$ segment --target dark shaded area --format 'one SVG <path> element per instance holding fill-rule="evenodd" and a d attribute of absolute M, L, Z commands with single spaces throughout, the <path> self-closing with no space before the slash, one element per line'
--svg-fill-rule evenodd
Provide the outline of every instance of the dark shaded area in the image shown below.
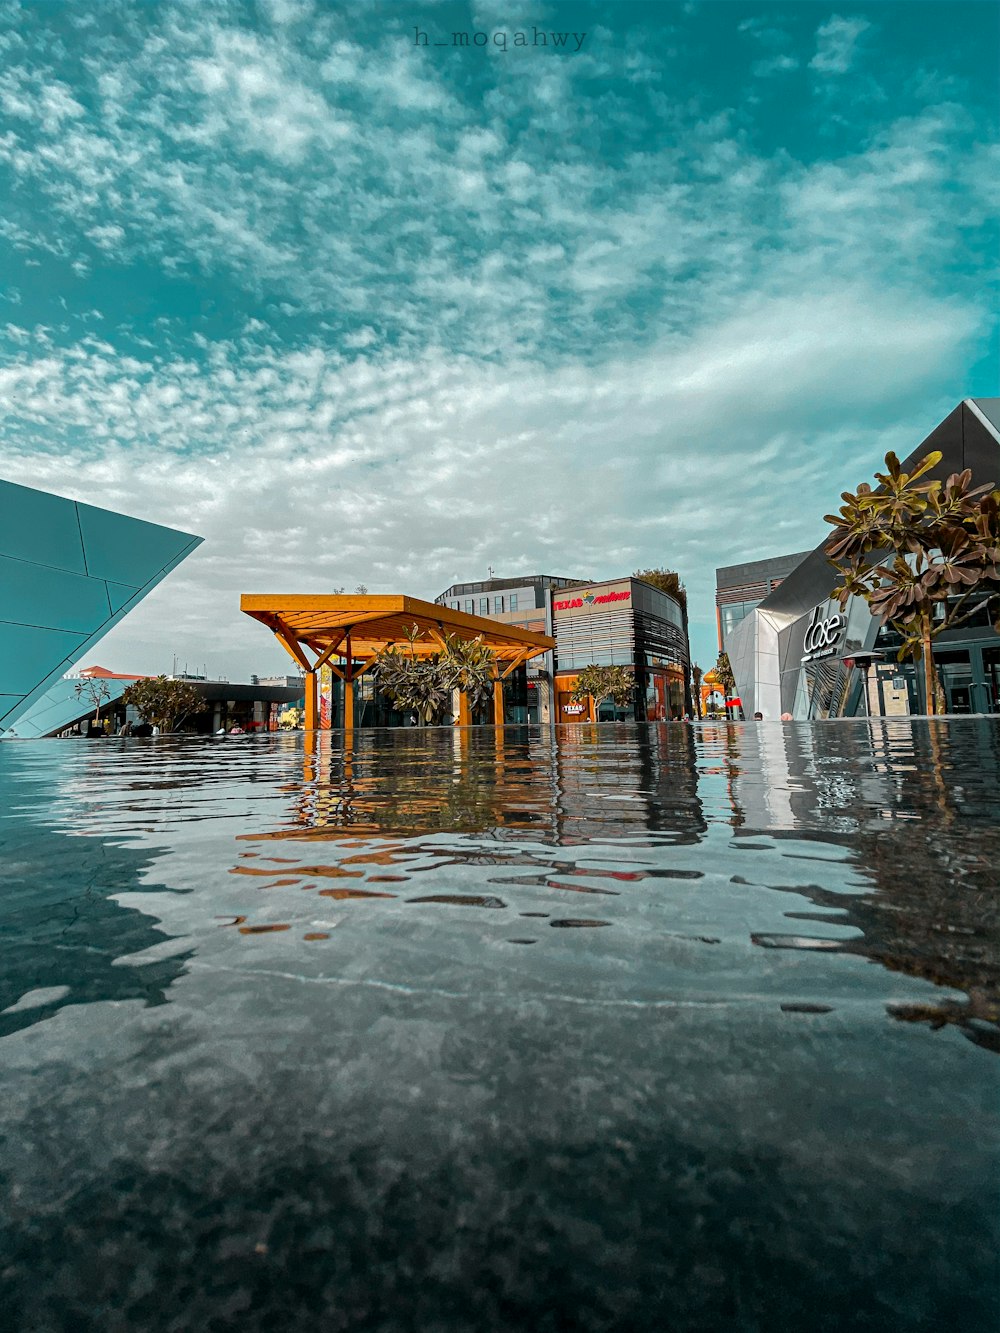
<path fill-rule="evenodd" d="M 0 1038 L 50 1017 L 63 1006 L 98 1001 L 140 999 L 151 1005 L 164 1003 L 166 990 L 183 971 L 191 951 L 142 966 L 114 965 L 115 960 L 162 944 L 168 937 L 143 913 L 112 901 L 112 894 L 167 891 L 161 886 L 140 882 L 140 874 L 153 859 L 96 837 L 73 837 L 38 823 L 26 824 L 7 820 L 0 824 L 0 862 L 3 868 L 0 895 L 0 1010 L 7 1008 L 28 992 L 68 985 L 69 994 L 39 1007 L 0 1015 Z M 4 788 L 0 783 L 0 806 L 3 802 Z"/>
<path fill-rule="evenodd" d="M 894 1331 L 933 1333 L 959 1324 L 964 1333 L 993 1333 L 1000 1318 L 996 1255 L 975 1203 L 955 1200 L 932 1247 L 915 1243 L 906 1218 L 907 1198 L 874 1188 L 867 1206 L 853 1183 L 818 1199 L 813 1184 L 774 1151 L 716 1147 L 710 1152 L 668 1137 L 632 1136 L 622 1125 L 615 1141 L 512 1141 L 485 1133 L 477 1159 L 389 1159 L 376 1141 L 333 1144 L 326 1153 L 305 1142 L 276 1155 L 271 1146 L 227 1166 L 193 1155 L 181 1173 L 127 1167 L 69 1193 L 59 1207 L 16 1220 L 0 1241 L 5 1328 L 40 1333 L 207 1330 L 388 1330 L 417 1333 L 531 1329 L 540 1333 L 767 1329 L 771 1333 Z M 959 1315 L 956 1310 L 956 1279 L 963 1283 Z"/>

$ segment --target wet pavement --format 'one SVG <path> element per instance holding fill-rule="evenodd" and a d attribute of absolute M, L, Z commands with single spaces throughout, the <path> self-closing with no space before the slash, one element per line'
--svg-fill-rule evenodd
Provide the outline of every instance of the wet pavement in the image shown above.
<path fill-rule="evenodd" d="M 1000 727 L 988 721 L 578 727 L 559 736 L 529 729 L 424 730 L 335 735 L 0 744 L 0 1326 L 14 1330 L 610 1330 L 995 1329 L 1000 1323 L 1000 894 Z"/>

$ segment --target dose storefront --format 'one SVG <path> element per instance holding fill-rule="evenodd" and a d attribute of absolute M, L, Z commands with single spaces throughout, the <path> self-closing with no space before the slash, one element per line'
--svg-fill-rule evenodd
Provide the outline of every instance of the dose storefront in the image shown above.
<path fill-rule="evenodd" d="M 661 721 L 684 716 L 688 710 L 686 685 L 689 663 L 687 628 L 684 610 L 675 598 L 635 578 L 625 578 L 552 591 L 552 629 L 556 642 L 555 719 L 558 723 L 618 719 Z M 592 700 L 574 701 L 572 695 L 580 671 L 588 665 L 621 665 L 634 671 L 637 687 L 632 705 L 622 710 L 606 699 L 596 709 Z"/>
<path fill-rule="evenodd" d="M 890 624 L 883 626 L 860 597 L 849 598 L 843 611 L 831 595 L 839 577 L 820 545 L 800 562 L 792 572 L 733 629 L 728 640 L 730 661 L 745 713 L 762 712 L 765 719 L 777 719 L 787 713 L 797 720 L 863 715 L 897 716 L 927 712 L 922 667 L 896 659 L 902 640 Z M 993 628 L 990 607 L 967 607 L 972 613 L 959 627 L 941 632 L 934 640 L 934 661 L 948 713 L 1000 713 L 1000 637 Z M 942 461 L 929 476 L 944 481 L 951 473 L 971 469 L 974 483 L 1000 485 L 1000 399 L 967 399 L 957 406 L 901 464 L 906 472 L 930 451 L 941 451 Z M 872 661 L 866 673 L 856 664 L 866 656 Z"/>

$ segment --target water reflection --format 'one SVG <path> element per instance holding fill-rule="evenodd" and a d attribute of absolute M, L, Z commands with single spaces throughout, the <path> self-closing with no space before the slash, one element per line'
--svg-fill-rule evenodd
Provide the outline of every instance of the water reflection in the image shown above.
<path fill-rule="evenodd" d="M 954 1023 L 972 1042 L 1000 1052 L 1000 901 L 996 892 L 996 865 L 1000 863 L 998 780 L 1000 773 L 1000 730 L 993 724 L 976 722 L 948 724 L 932 719 L 919 723 L 878 720 L 867 726 L 815 728 L 800 726 L 762 729 L 759 778 L 735 782 L 732 797 L 740 809 L 745 832 L 767 831 L 778 839 L 811 835 L 819 842 L 842 845 L 871 889 L 849 894 L 808 883 L 777 884 L 769 868 L 769 886 L 807 899 L 821 911 L 789 910 L 792 920 L 837 921 L 861 932 L 850 940 L 755 935 L 755 942 L 764 946 L 809 949 L 823 948 L 866 957 L 889 969 L 965 992 L 966 1000 L 888 1006 L 893 1017 L 937 1027 Z M 745 880 L 749 886 L 769 887 L 760 881 Z"/>
<path fill-rule="evenodd" d="M 996 726 L 975 722 L 581 728 L 558 739 L 534 730 L 401 732 L 303 738 L 0 745 L 0 838 L 12 889 L 0 896 L 4 1177 L 0 1198 L 0 1305 L 11 1328 L 360 1328 L 641 1330 L 886 1328 L 935 1333 L 961 1308 L 963 1330 L 993 1333 L 998 1312 L 996 1172 L 999 756 Z"/>

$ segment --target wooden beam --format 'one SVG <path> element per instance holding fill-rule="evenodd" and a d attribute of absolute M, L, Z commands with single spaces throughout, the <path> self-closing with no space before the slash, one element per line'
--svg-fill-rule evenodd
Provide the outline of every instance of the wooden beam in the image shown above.
<path fill-rule="evenodd" d="M 346 631 L 337 635 L 331 642 L 322 652 L 314 664 L 314 669 L 317 670 L 322 666 L 327 664 L 330 658 L 337 649 L 346 636 Z"/>
<path fill-rule="evenodd" d="M 292 658 L 309 674 L 313 669 L 294 635 L 278 621 L 281 628 L 274 629 L 275 636 Z"/>

